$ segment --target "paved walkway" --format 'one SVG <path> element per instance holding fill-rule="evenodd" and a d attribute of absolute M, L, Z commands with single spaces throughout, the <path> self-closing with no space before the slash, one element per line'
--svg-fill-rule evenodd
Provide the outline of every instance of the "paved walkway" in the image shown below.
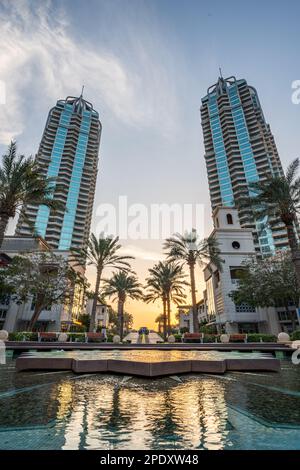
<path fill-rule="evenodd" d="M 141 335 L 140 336 L 138 332 L 130 332 L 124 339 L 124 341 L 131 341 L 131 344 L 157 344 L 157 342 L 161 342 L 163 340 L 162 339 L 158 334 L 154 332 L 150 332 L 149 335 Z"/>

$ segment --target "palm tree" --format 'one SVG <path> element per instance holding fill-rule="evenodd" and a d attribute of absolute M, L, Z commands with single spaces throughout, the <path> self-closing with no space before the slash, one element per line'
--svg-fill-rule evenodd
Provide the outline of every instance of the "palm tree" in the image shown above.
<path fill-rule="evenodd" d="M 162 326 L 164 321 L 164 317 L 163 314 L 161 314 L 157 316 L 155 320 L 155 323 L 158 323 L 158 333 L 161 334 L 161 326 Z"/>
<path fill-rule="evenodd" d="M 280 219 L 286 227 L 288 239 L 292 257 L 292 261 L 294 265 L 298 284 L 300 287 L 300 253 L 296 233 L 297 217 L 300 212 L 300 177 L 296 177 L 300 164 L 299 158 L 296 158 L 287 168 L 286 174 L 280 175 L 274 175 L 266 174 L 264 179 L 260 181 L 249 183 L 249 192 L 251 196 L 244 197 L 237 201 L 238 207 L 242 209 L 249 208 L 253 210 L 254 216 L 256 219 L 267 217 Z"/>
<path fill-rule="evenodd" d="M 152 278 L 148 278 L 146 287 L 148 290 L 147 294 L 144 297 L 144 301 L 147 303 L 151 302 L 155 302 L 158 300 L 162 301 L 163 307 L 163 311 L 162 315 L 163 321 L 163 337 L 165 342 L 167 338 L 167 303 L 166 292 L 165 292 L 161 281 L 157 279 Z"/>
<path fill-rule="evenodd" d="M 31 157 L 26 159 L 24 155 L 17 155 L 17 147 L 16 142 L 12 141 L 8 147 L 8 151 L 2 158 L 2 164 L 0 168 L 0 248 L 2 245 L 5 233 L 8 225 L 9 219 L 14 218 L 20 211 L 22 207 L 28 204 L 41 205 L 45 205 L 54 210 L 60 209 L 63 203 L 53 200 L 53 194 L 55 187 L 55 178 L 49 178 L 45 177 L 41 174 L 36 161 Z"/>
<path fill-rule="evenodd" d="M 168 333 L 170 335 L 171 324 L 170 326 L 171 314 L 171 302 L 178 304 L 185 300 L 184 287 L 189 284 L 185 280 L 185 275 L 183 274 L 182 265 L 168 261 L 161 262 L 161 261 L 149 270 L 150 275 L 146 280 L 146 288 L 148 288 L 149 292 L 145 297 L 146 302 L 154 302 L 159 299 L 162 300 L 163 306 L 164 336 L 165 341 Z"/>
<path fill-rule="evenodd" d="M 104 237 L 102 233 L 101 233 L 98 239 L 92 232 L 85 248 L 73 249 L 74 260 L 75 259 L 78 265 L 86 265 L 84 264 L 93 265 L 96 269 L 96 278 L 90 324 L 89 331 L 94 331 L 95 327 L 96 311 L 99 295 L 100 286 L 103 270 L 106 268 L 115 268 L 120 270 L 127 271 L 130 269 L 129 259 L 135 259 L 131 256 L 121 256 L 117 254 L 121 247 L 119 243 L 119 237 L 112 238 L 108 236 Z"/>
<path fill-rule="evenodd" d="M 129 331 L 133 324 L 133 315 L 127 312 L 124 312 L 123 318 L 124 318 L 123 324 L 124 322 L 124 327 L 125 331 L 129 332 Z"/>
<path fill-rule="evenodd" d="M 118 302 L 118 311 L 120 334 L 120 338 L 122 342 L 123 336 L 124 312 L 124 305 L 127 298 L 137 300 L 142 299 L 143 295 L 140 284 L 134 272 L 126 272 L 122 271 L 114 272 L 111 278 L 104 281 L 106 285 L 102 295 L 110 297 L 115 296 L 115 298 Z"/>
<path fill-rule="evenodd" d="M 164 247 L 167 251 L 168 259 L 171 261 L 179 261 L 188 265 L 190 274 L 190 281 L 192 301 L 193 317 L 193 328 L 194 332 L 199 332 L 199 326 L 196 297 L 195 276 L 195 266 L 197 262 L 200 265 L 211 262 L 220 270 L 222 269 L 220 254 L 217 241 L 211 237 L 201 240 L 200 241 L 195 229 L 193 229 L 191 233 L 186 233 L 183 235 L 176 233 L 165 241 Z"/>

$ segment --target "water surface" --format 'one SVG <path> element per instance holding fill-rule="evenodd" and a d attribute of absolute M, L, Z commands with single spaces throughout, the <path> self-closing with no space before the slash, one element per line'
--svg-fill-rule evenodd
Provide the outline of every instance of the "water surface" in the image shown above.
<path fill-rule="evenodd" d="M 44 371 L 15 372 L 15 359 L 8 358 L 7 365 L 0 365 L 0 449 L 182 449 L 186 448 L 201 449 L 300 449 L 300 368 L 289 361 L 282 361 L 282 370 L 278 373 L 227 373 L 222 376 L 188 374 L 173 378 L 146 379 L 105 374 L 76 375 L 69 371 Z M 181 355 L 187 353 L 210 355 L 215 352 L 179 351 Z M 177 351 L 162 351 L 173 357 Z M 148 351 L 149 357 L 161 351 Z M 135 354 L 145 354 L 145 351 L 134 351 Z M 118 351 L 122 355 L 133 351 Z M 115 352 L 103 351 L 107 355 Z"/>

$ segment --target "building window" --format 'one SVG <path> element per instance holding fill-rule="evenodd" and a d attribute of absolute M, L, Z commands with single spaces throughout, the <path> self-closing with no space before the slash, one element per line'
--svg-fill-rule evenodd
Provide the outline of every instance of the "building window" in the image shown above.
<path fill-rule="evenodd" d="M 232 243 L 232 247 L 235 249 L 239 249 L 240 247 L 240 243 L 237 241 L 233 241 Z"/>
<path fill-rule="evenodd" d="M 243 274 L 244 271 L 245 273 L 245 268 L 241 267 L 230 267 L 230 276 L 232 284 L 237 284 L 239 283 L 241 278 Z"/>
<path fill-rule="evenodd" d="M 219 287 L 220 281 L 220 275 L 219 271 L 217 271 L 214 273 L 215 283 L 215 287 Z"/>
<path fill-rule="evenodd" d="M 232 225 L 233 225 L 233 219 L 231 214 L 227 214 L 226 216 L 227 220 L 227 224 Z"/>
<path fill-rule="evenodd" d="M 279 322 L 280 321 L 285 321 L 289 320 L 289 317 L 286 311 L 280 311 L 278 312 L 277 313 Z"/>
<path fill-rule="evenodd" d="M 256 308 L 244 302 L 240 303 L 242 304 L 237 305 L 236 303 L 235 308 L 235 309 L 237 313 L 254 313 L 256 312 Z"/>
<path fill-rule="evenodd" d="M 286 312 L 288 311 L 281 311 L 277 312 L 279 322 L 280 321 L 286 321 L 290 322 L 292 316 L 295 316 L 296 312 L 294 311 Z"/>

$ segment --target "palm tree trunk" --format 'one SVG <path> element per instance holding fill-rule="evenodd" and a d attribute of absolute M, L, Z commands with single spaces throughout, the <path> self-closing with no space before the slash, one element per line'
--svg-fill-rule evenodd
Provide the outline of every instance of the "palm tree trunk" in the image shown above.
<path fill-rule="evenodd" d="M 195 279 L 195 271 L 194 273 L 195 268 L 195 264 L 191 262 L 190 264 L 189 262 L 190 275 L 191 291 L 192 301 L 193 321 L 193 327 L 194 333 L 198 333 L 199 331 L 198 313 L 197 310 L 196 294 Z"/>
<path fill-rule="evenodd" d="M 170 299 L 170 295 L 168 295 L 167 298 L 167 317 L 168 325 L 167 330 L 169 336 L 171 333 L 171 318 L 170 320 L 171 312 Z"/>
<path fill-rule="evenodd" d="M 294 227 L 292 224 L 286 224 L 287 233 L 289 244 L 291 251 L 292 261 L 294 265 L 297 279 L 298 286 L 300 287 L 300 251 L 298 247 L 298 243 L 296 237 Z"/>
<path fill-rule="evenodd" d="M 166 299 L 164 295 L 163 300 L 163 337 L 165 342 L 167 338 L 167 320 L 166 303 Z"/>
<path fill-rule="evenodd" d="M 118 305 L 118 313 L 119 325 L 120 331 L 119 329 L 120 339 L 122 342 L 123 338 L 123 334 L 124 316 L 124 302 L 120 299 L 119 298 Z"/>
<path fill-rule="evenodd" d="M 90 332 L 93 332 L 95 328 L 96 324 L 96 312 L 98 300 L 100 284 L 102 271 L 101 270 L 97 270 L 97 275 L 96 279 L 95 290 L 94 294 L 92 307 L 90 324 L 89 329 Z"/>
<path fill-rule="evenodd" d="M 0 249 L 2 246 L 3 242 L 5 233 L 8 225 L 9 219 L 9 218 L 6 214 L 4 215 L 2 214 L 0 218 Z"/>

